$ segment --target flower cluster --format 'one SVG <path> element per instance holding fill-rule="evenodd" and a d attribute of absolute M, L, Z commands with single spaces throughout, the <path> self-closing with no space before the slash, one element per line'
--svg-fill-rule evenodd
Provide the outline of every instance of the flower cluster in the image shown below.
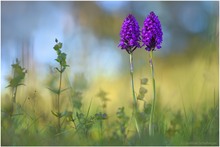
<path fill-rule="evenodd" d="M 127 49 L 125 50 L 129 53 L 133 52 L 136 48 L 140 48 L 141 47 L 139 42 L 142 40 L 143 43 L 142 47 L 143 46 L 147 46 L 144 48 L 148 51 L 154 51 L 156 47 L 158 49 L 162 48 L 161 47 L 162 39 L 163 34 L 160 22 L 158 18 L 158 16 L 156 16 L 154 12 L 150 12 L 150 14 L 146 17 L 142 30 L 142 36 L 141 34 L 142 39 L 140 37 L 140 32 L 138 23 L 134 16 L 130 14 L 126 17 L 122 25 L 120 36 L 121 37 L 120 42 L 118 46 L 122 48 L 120 49 Z"/>
<path fill-rule="evenodd" d="M 142 29 L 142 41 L 146 47 L 145 49 L 148 51 L 154 50 L 155 48 L 160 49 L 161 47 L 162 39 L 162 35 L 163 35 L 160 22 L 158 18 L 158 16 L 156 16 L 154 12 L 151 12 L 146 19 L 145 19 L 143 28 Z"/>
<path fill-rule="evenodd" d="M 140 42 L 139 44 L 140 38 L 140 33 L 139 26 L 137 21 L 133 15 L 129 14 L 125 19 L 122 25 L 121 31 L 120 34 L 120 38 L 121 36 L 120 42 L 118 46 L 119 47 L 120 45 L 121 49 L 125 49 L 130 53 L 136 49 L 137 47 L 140 48 Z"/>

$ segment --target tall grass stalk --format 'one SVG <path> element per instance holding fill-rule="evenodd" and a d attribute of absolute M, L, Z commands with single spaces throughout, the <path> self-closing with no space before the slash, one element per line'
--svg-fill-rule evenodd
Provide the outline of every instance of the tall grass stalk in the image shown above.
<path fill-rule="evenodd" d="M 137 131 L 140 138 L 140 132 L 136 116 L 137 110 L 137 100 L 135 94 L 134 86 L 133 73 L 133 53 L 132 52 L 128 55 L 130 55 L 130 68 L 131 82 L 132 87 L 133 101 L 133 113 L 136 129 Z"/>
<path fill-rule="evenodd" d="M 152 105 L 150 117 L 149 130 L 149 135 L 152 136 L 154 135 L 154 127 L 153 129 L 154 115 L 155 106 L 156 96 L 156 90 L 154 74 L 153 58 L 153 50 L 151 50 L 150 53 L 150 65 L 151 69 L 152 81 L 153 90 Z"/>

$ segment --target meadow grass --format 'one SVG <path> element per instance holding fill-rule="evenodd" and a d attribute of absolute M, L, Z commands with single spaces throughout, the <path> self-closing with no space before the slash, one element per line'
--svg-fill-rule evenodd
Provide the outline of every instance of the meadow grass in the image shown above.
<path fill-rule="evenodd" d="M 60 98 L 60 110 L 59 115 L 61 115 L 60 124 L 57 125 L 57 118 L 50 111 L 57 107 L 56 102 L 50 104 L 48 98 L 53 102 L 57 94 L 51 93 L 46 87 L 53 89 L 59 82 L 59 72 L 54 72 L 54 76 L 47 80 L 48 86 L 41 88 L 37 87 L 33 89 L 25 90 L 29 85 L 19 86 L 16 93 L 16 102 L 13 101 L 13 90 L 2 94 L 1 124 L 1 141 L 2 145 L 45 145 L 127 145 L 178 145 L 219 146 L 219 103 L 218 70 L 218 57 L 215 52 L 211 53 L 201 52 L 197 54 L 196 58 L 180 54 L 181 55 L 169 56 L 164 63 L 164 58 L 155 57 L 155 77 L 157 81 L 156 90 L 156 99 L 154 117 L 154 135 L 149 136 L 149 127 L 152 104 L 150 99 L 153 94 L 152 91 L 151 78 L 143 78 L 142 74 L 146 77 L 150 77 L 150 70 L 146 75 L 146 66 L 143 68 L 138 68 L 138 62 L 134 62 L 136 68 L 135 73 L 134 82 L 138 83 L 134 89 L 138 100 L 137 102 L 138 106 L 136 117 L 141 131 L 139 136 L 134 123 L 131 122 L 133 108 L 132 103 L 132 96 L 128 89 L 125 85 L 129 85 L 129 76 L 119 76 L 114 79 L 102 78 L 101 76 L 93 83 L 87 83 L 83 76 L 78 76 L 72 83 L 68 73 L 63 74 L 62 87 L 58 85 L 59 93 L 63 87 L 67 88 Z M 136 52 L 135 56 L 141 57 L 143 51 L 139 51 L 140 55 Z M 47 91 L 49 95 L 44 94 L 43 89 Z M 47 102 L 44 101 L 43 97 L 47 97 Z M 119 83 L 114 88 L 113 83 Z M 100 84 L 102 88 L 94 86 Z M 143 58 L 146 60 L 146 53 Z M 26 92 L 21 93 L 22 89 Z M 13 102 L 15 105 L 12 110 Z"/>

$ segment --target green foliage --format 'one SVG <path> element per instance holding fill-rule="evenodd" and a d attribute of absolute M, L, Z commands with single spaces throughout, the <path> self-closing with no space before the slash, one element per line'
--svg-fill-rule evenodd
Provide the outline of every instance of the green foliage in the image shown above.
<path fill-rule="evenodd" d="M 98 99 L 99 97 L 102 103 L 103 112 L 104 111 L 106 111 L 107 103 L 107 102 L 111 100 L 108 98 L 107 97 L 108 94 L 106 94 L 108 93 L 103 90 L 101 88 L 97 95 Z"/>
<path fill-rule="evenodd" d="M 59 63 L 60 67 L 60 69 L 56 67 L 56 70 L 61 73 L 65 71 L 66 67 L 70 66 L 68 64 L 67 66 L 66 59 L 66 55 L 67 57 L 66 53 L 62 52 L 61 50 L 62 46 L 63 46 L 61 42 L 57 42 L 59 41 L 56 39 L 55 40 L 56 43 L 54 47 L 53 47 L 57 54 L 57 58 L 55 60 Z"/>
<path fill-rule="evenodd" d="M 62 75 L 68 65 L 66 63 L 66 54 L 61 52 L 62 44 L 56 38 L 56 44 L 54 48 L 58 55 L 56 60 L 59 64 L 54 73 L 50 73 L 50 76 L 46 79 L 49 84 L 48 89 L 56 96 L 51 100 L 57 100 L 54 104 L 56 109 L 58 96 L 63 101 L 69 100 L 66 105 L 59 105 L 59 110 L 53 110 L 46 112 L 42 109 L 42 102 L 38 107 L 35 103 L 39 102 L 40 98 L 46 98 L 39 91 L 37 95 L 35 90 L 31 90 L 31 94 L 25 94 L 18 97 L 19 101 L 12 104 L 9 93 L 1 97 L 9 102 L 2 104 L 1 111 L 1 139 L 2 145 L 15 146 L 15 145 L 26 146 L 26 145 L 49 146 L 65 145 L 72 146 L 91 146 L 102 145 L 106 146 L 113 145 L 146 146 L 150 145 L 165 146 L 181 145 L 184 146 L 193 145 L 202 146 L 219 146 L 219 113 L 218 96 L 214 90 L 214 105 L 211 106 L 206 104 L 200 105 L 195 109 L 191 108 L 186 108 L 177 110 L 171 109 L 169 105 L 165 107 L 160 104 L 160 94 L 157 90 L 157 98 L 154 121 L 152 125 L 154 128 L 154 135 L 149 137 L 149 124 L 152 105 L 148 98 L 148 79 L 143 77 L 140 81 L 140 87 L 137 96 L 139 108 L 135 114 L 140 128 L 140 138 L 131 122 L 133 116 L 130 113 L 132 108 L 128 107 L 121 107 L 117 109 L 106 110 L 109 99 L 110 91 L 100 89 L 94 97 L 100 98 L 96 102 L 101 101 L 101 105 L 90 102 L 88 108 L 84 109 L 88 101 L 83 101 L 88 85 L 86 78 L 82 73 L 76 74 L 73 81 L 68 84 L 64 81 L 57 80 L 62 79 Z M 14 76 L 10 79 L 8 87 L 13 89 L 12 94 L 15 99 L 16 94 L 16 90 L 18 86 L 22 85 L 26 74 L 26 70 L 20 66 L 20 62 L 16 59 L 16 63 L 12 65 Z M 57 131 L 59 126 L 53 124 L 57 124 L 57 119 L 60 119 L 60 130 Z M 208 94 L 203 97 L 210 99 L 213 97 Z M 127 100 L 126 96 L 121 99 Z M 43 107 L 47 106 L 43 103 Z"/>
<path fill-rule="evenodd" d="M 136 115 L 137 115 L 137 119 L 139 123 L 142 127 L 143 128 L 145 128 L 146 127 L 148 122 L 149 122 L 151 109 L 151 105 L 152 104 L 148 103 L 145 102 L 144 104 L 143 111 L 138 112 Z"/>
<path fill-rule="evenodd" d="M 83 97 L 82 92 L 72 89 L 71 94 L 71 102 L 73 109 L 80 110 L 81 110 L 82 105 L 82 101 Z"/>
<path fill-rule="evenodd" d="M 89 116 L 82 114 L 84 113 L 78 113 L 77 111 L 76 116 L 76 117 L 79 123 L 78 124 L 76 128 L 77 130 L 78 131 L 85 136 L 88 137 L 89 133 L 96 121 L 96 117 L 94 116 Z"/>
<path fill-rule="evenodd" d="M 87 131 L 91 126 L 92 124 L 92 122 L 95 118 L 93 116 L 88 118 L 89 117 L 87 117 L 82 113 L 76 113 L 77 118 L 80 123 L 80 125 L 86 126 L 85 127 Z"/>
<path fill-rule="evenodd" d="M 143 100 L 145 96 L 146 92 L 147 94 L 147 89 L 143 86 L 146 85 L 147 85 L 148 79 L 146 78 L 142 78 L 140 81 L 140 85 L 141 85 L 139 89 L 139 92 L 137 98 L 139 100 Z"/>
<path fill-rule="evenodd" d="M 142 78 L 140 81 L 141 85 L 147 85 L 148 81 L 148 79 L 146 78 Z"/>
<path fill-rule="evenodd" d="M 119 109 L 118 107 L 118 110 L 116 114 L 118 119 L 117 123 L 119 126 L 119 135 L 118 135 L 121 139 L 122 137 L 122 142 L 124 143 L 127 138 L 127 127 L 129 119 L 129 117 L 125 114 L 125 110 L 124 107 L 120 107 Z"/>
<path fill-rule="evenodd" d="M 23 69 L 20 65 L 20 63 L 18 59 L 16 59 L 16 63 L 11 65 L 13 69 L 13 74 L 14 72 L 13 78 L 9 80 L 9 84 L 10 83 L 7 87 L 15 88 L 21 85 L 25 85 L 21 82 L 24 80 L 25 76 L 25 75 L 27 72 L 24 67 Z"/>
<path fill-rule="evenodd" d="M 1 128 L 2 132 L 2 145 L 81 145 L 145 145 L 155 145 L 159 146 L 164 145 L 170 146 L 175 145 L 218 145 L 219 115 L 219 109 L 218 105 L 196 112 L 192 110 L 186 111 L 187 119 L 182 111 L 174 111 L 163 108 L 159 105 L 156 106 L 159 108 L 155 113 L 156 114 L 154 127 L 155 127 L 155 136 L 149 136 L 148 130 L 148 126 L 151 107 L 151 104 L 146 102 L 144 105 L 143 110 L 138 112 L 137 116 L 141 129 L 141 136 L 139 139 L 136 133 L 133 133 L 129 122 L 130 119 L 126 112 L 126 107 L 120 107 L 114 115 L 117 118 L 114 120 L 104 112 L 90 113 L 92 104 L 91 102 L 86 112 L 82 110 L 72 111 L 68 111 L 66 110 L 57 115 L 57 112 L 52 112 L 55 116 L 63 119 L 62 124 L 62 128 L 60 134 L 57 134 L 55 125 L 48 125 L 52 122 L 48 117 L 42 118 L 42 115 L 37 115 L 30 109 L 25 109 L 23 105 L 18 104 L 16 107 L 16 114 L 12 117 L 4 111 L 9 110 L 5 105 L 2 109 L 2 118 L 1 122 L 2 124 Z M 100 134 L 100 137 L 95 137 L 96 133 Z M 108 121 L 110 121 L 110 125 L 106 125 Z M 20 140 L 18 136 L 23 136 Z M 60 140 L 56 139 L 59 135 Z M 31 142 L 27 141 L 31 139 Z"/>
<path fill-rule="evenodd" d="M 86 90 L 88 87 L 88 83 L 86 78 L 84 74 L 85 73 L 76 73 L 75 75 L 74 73 L 73 86 L 72 85 L 73 89 L 81 91 Z"/>
<path fill-rule="evenodd" d="M 98 112 L 100 113 L 96 113 L 95 116 L 97 120 L 103 120 L 107 119 L 107 114 L 106 113 Z"/>
<path fill-rule="evenodd" d="M 59 63 L 60 67 L 55 67 L 55 68 L 59 73 L 59 85 L 58 89 L 54 88 L 55 87 L 49 88 L 48 88 L 49 90 L 57 95 L 57 112 L 51 111 L 54 116 L 58 118 L 57 128 L 57 132 L 58 134 L 62 133 L 60 132 L 62 128 L 61 119 L 62 117 L 67 116 L 65 115 L 70 113 L 65 113 L 68 111 L 62 112 L 61 113 L 60 106 L 61 108 L 60 103 L 60 96 L 62 92 L 68 89 L 69 88 L 62 89 L 61 84 L 62 86 L 62 74 L 65 70 L 68 65 L 66 63 L 66 54 L 61 51 L 62 45 L 62 44 L 60 41 L 59 43 L 57 39 L 55 39 L 56 44 L 55 45 L 53 48 L 56 52 L 57 54 L 57 58 L 55 60 Z"/>
<path fill-rule="evenodd" d="M 74 77 L 73 81 L 70 85 L 71 89 L 70 90 L 70 100 L 72 107 L 75 111 L 81 111 L 83 96 L 83 92 L 87 89 L 88 85 L 86 84 L 88 84 L 86 79 L 83 73 L 78 73 L 74 75 Z"/>

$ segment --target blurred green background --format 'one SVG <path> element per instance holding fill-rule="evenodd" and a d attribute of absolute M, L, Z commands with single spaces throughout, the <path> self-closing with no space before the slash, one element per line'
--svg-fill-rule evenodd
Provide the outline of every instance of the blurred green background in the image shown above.
<path fill-rule="evenodd" d="M 47 95 L 49 93 L 45 88 L 45 81 L 49 72 L 49 65 L 54 66 L 56 55 L 52 48 L 54 44 L 54 39 L 57 38 L 64 44 L 64 51 L 67 52 L 67 59 L 70 66 L 68 73 L 70 81 L 79 74 L 83 75 L 88 84 L 87 91 L 89 97 L 93 97 L 96 92 L 101 88 L 108 91 L 112 106 L 121 105 L 120 101 L 130 101 L 131 94 L 130 89 L 128 54 L 124 51 L 117 47 L 119 42 L 119 34 L 123 20 L 130 12 L 136 17 L 141 28 L 143 25 L 143 21 L 150 11 L 154 11 L 159 16 L 164 34 L 163 37 L 162 49 L 155 52 L 155 69 L 157 88 L 164 103 L 170 107 L 180 107 L 178 104 L 182 97 L 185 102 L 192 105 L 209 100 L 201 98 L 212 93 L 218 94 L 218 51 L 219 27 L 218 2 L 155 2 L 115 1 L 104 2 L 101 1 L 97 2 L 2 2 L 1 19 L 2 23 L 1 46 L 2 51 L 1 58 L 1 79 L 2 83 L 1 88 L 3 95 L 6 91 L 7 82 L 6 79 L 11 72 L 10 65 L 15 62 L 16 58 L 20 59 L 23 65 L 28 71 L 28 76 L 24 90 L 28 90 L 29 88 L 40 89 L 39 93 Z M 148 63 L 148 54 L 143 48 L 136 50 L 134 54 L 135 70 L 135 84 L 138 91 L 139 79 L 143 77 L 150 78 L 150 69 Z M 149 93 L 148 98 L 150 98 L 151 92 L 149 85 Z"/>
<path fill-rule="evenodd" d="M 63 49 L 67 54 L 67 61 L 70 66 L 64 76 L 64 81 L 76 89 L 83 91 L 83 105 L 87 109 L 91 98 L 95 98 L 100 89 L 105 90 L 109 99 L 107 110 L 112 115 L 116 113 L 118 107 L 125 106 L 131 106 L 132 98 L 129 69 L 129 56 L 127 52 L 117 47 L 120 39 L 119 34 L 124 18 L 130 13 L 134 15 L 142 28 L 145 17 L 152 11 L 158 16 L 161 22 L 163 33 L 163 37 L 162 48 L 154 52 L 155 58 L 155 72 L 157 95 L 161 105 L 169 109 L 183 111 L 183 106 L 188 110 L 193 110 L 197 112 L 198 108 L 208 109 L 218 102 L 219 92 L 219 2 L 203 1 L 170 2 L 130 1 L 86 2 L 82 1 L 74 2 L 11 2 L 2 1 L 1 6 L 1 100 L 2 105 L 6 104 L 10 98 L 10 88 L 5 88 L 8 84 L 7 78 L 12 74 L 11 64 L 18 58 L 21 62 L 22 66 L 26 68 L 28 72 L 24 83 L 26 86 L 19 87 L 18 94 L 18 102 L 23 103 L 26 98 L 32 96 L 35 91 L 38 102 L 39 111 L 44 112 L 46 116 L 51 114 L 53 94 L 47 89 L 48 85 L 53 85 L 54 66 L 58 66 L 55 61 L 56 55 L 53 49 L 55 38 L 63 43 Z M 150 101 L 152 95 L 149 60 L 149 53 L 142 48 L 134 51 L 134 69 L 135 89 L 137 94 L 140 87 L 140 78 L 148 78 L 149 81 L 146 87 L 148 91 L 145 98 L 146 101 Z M 70 109 L 67 96 L 63 101 L 64 105 L 63 109 Z M 95 99 L 93 103 L 100 104 L 99 100 Z"/>

